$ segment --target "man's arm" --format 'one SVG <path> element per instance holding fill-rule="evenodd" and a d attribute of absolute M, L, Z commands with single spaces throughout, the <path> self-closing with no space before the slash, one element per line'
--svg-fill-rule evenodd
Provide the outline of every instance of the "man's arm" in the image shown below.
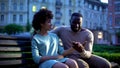
<path fill-rule="evenodd" d="M 92 32 L 90 32 L 86 37 L 86 41 L 83 43 L 78 42 L 74 42 L 73 45 L 77 44 L 78 45 L 75 49 L 75 47 L 72 47 L 79 52 L 82 58 L 87 58 L 91 57 L 93 46 L 93 39 L 94 41 L 93 37 L 94 39 Z"/>
<path fill-rule="evenodd" d="M 87 43 L 84 45 L 85 50 L 82 54 L 81 52 L 81 56 L 84 58 L 88 58 L 91 57 L 93 48 L 94 37 L 92 32 L 90 30 L 86 38 Z"/>

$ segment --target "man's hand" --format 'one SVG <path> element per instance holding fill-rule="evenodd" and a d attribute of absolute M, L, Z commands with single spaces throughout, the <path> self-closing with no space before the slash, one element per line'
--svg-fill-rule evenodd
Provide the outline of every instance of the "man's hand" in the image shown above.
<path fill-rule="evenodd" d="M 82 44 L 79 42 L 73 42 L 75 41 L 72 42 L 73 46 L 72 47 L 79 52 L 83 52 L 84 50 L 84 46 L 86 43 L 86 42 Z"/>

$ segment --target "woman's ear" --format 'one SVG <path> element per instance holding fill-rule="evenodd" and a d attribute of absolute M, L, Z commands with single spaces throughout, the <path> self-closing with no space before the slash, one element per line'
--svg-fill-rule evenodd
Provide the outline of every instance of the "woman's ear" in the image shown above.
<path fill-rule="evenodd" d="M 40 24 L 40 26 L 45 26 L 42 24 Z"/>

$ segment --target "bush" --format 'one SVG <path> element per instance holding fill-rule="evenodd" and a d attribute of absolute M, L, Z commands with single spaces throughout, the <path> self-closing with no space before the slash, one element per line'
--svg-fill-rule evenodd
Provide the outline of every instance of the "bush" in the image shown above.
<path fill-rule="evenodd" d="M 110 61 L 113 61 L 119 64 L 120 64 L 119 60 L 120 62 L 120 46 L 114 46 L 102 45 L 94 44 L 93 50 L 93 54 L 98 55 L 107 59 Z"/>
<path fill-rule="evenodd" d="M 120 46 L 111 46 L 98 44 L 94 44 L 93 49 L 94 52 L 102 52 L 115 53 L 120 53 Z"/>
<path fill-rule="evenodd" d="M 26 31 L 28 31 L 28 33 L 31 29 L 31 23 L 30 25 L 29 20 L 26 25 Z"/>
<path fill-rule="evenodd" d="M 4 29 L 5 32 L 9 34 L 14 34 L 18 33 L 23 32 L 24 29 L 23 28 L 21 25 L 13 24 L 8 24 L 10 25 L 6 25 Z"/>
<path fill-rule="evenodd" d="M 120 64 L 119 60 L 120 62 L 120 53 L 104 53 L 106 52 L 102 53 L 98 52 L 94 52 L 95 55 L 98 55 L 105 58 L 110 61 L 113 62 L 113 61 L 119 64 Z"/>

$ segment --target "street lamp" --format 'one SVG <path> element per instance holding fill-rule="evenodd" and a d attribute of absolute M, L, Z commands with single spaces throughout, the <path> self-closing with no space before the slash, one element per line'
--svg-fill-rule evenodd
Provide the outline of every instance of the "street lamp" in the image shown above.
<path fill-rule="evenodd" d="M 102 32 L 98 32 L 98 39 L 102 39 L 103 37 L 103 33 Z"/>
<path fill-rule="evenodd" d="M 37 8 L 34 4 L 32 7 L 32 12 L 36 12 Z"/>

